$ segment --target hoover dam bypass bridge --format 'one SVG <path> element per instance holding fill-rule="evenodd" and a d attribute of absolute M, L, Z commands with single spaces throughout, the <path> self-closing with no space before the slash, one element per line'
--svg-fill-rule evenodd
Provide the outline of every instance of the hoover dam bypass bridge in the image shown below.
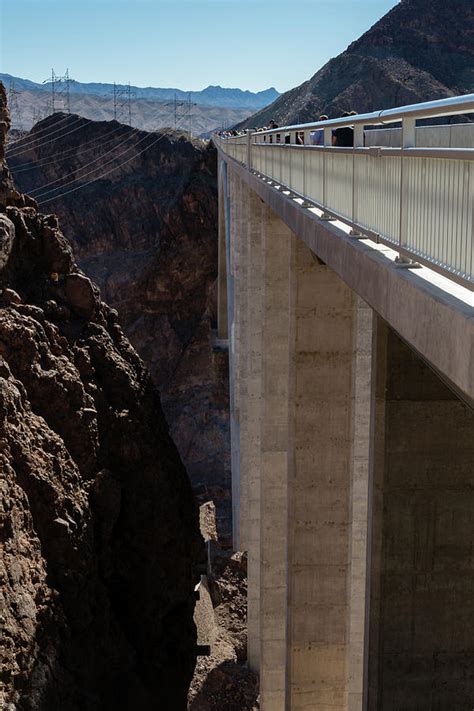
<path fill-rule="evenodd" d="M 474 125 L 443 122 L 439 118 L 474 112 L 474 94 L 461 97 L 347 118 L 256 132 L 230 138 L 214 135 L 219 164 L 219 245 L 218 338 L 229 339 L 234 533 L 235 547 L 248 551 L 248 660 L 259 673 L 263 711 L 292 711 L 466 709 L 474 708 L 474 409 L 473 231 L 474 227 Z M 333 129 L 353 125 L 353 148 L 332 147 Z M 311 132 L 324 131 L 324 146 L 311 145 Z"/>

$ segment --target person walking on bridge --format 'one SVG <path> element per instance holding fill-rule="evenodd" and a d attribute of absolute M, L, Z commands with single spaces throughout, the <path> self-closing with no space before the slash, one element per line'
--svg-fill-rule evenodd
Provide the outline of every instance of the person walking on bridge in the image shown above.
<path fill-rule="evenodd" d="M 272 118 L 269 122 L 268 127 L 266 128 L 270 129 L 268 130 L 278 128 L 278 125 Z M 273 141 L 273 137 L 271 134 L 269 137 L 269 142 L 272 143 Z"/>
<path fill-rule="evenodd" d="M 334 146 L 343 147 L 353 147 L 354 137 L 354 129 L 350 126 L 345 126 L 340 128 L 335 129 L 333 133 L 333 138 L 332 142 Z M 342 115 L 344 118 L 352 116 L 357 115 L 357 112 L 353 111 L 345 111 Z"/>
<path fill-rule="evenodd" d="M 324 129 L 318 129 L 310 133 L 310 144 L 313 145 L 324 146 Z M 324 121 L 328 120 L 328 115 L 324 114 L 319 117 L 319 121 Z"/>

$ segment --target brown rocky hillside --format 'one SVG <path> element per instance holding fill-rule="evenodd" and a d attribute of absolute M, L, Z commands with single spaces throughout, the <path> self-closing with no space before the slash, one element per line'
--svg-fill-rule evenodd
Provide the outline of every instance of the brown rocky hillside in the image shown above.
<path fill-rule="evenodd" d="M 215 324 L 215 285 L 217 265 L 217 198 L 215 153 L 202 141 L 190 141 L 177 133 L 149 134 L 122 126 L 110 137 L 110 132 L 117 124 L 102 122 L 90 123 L 75 131 L 76 118 L 55 115 L 42 122 L 7 155 L 17 185 L 23 190 L 48 201 L 42 208 L 59 215 L 80 266 L 100 285 L 103 296 L 118 312 L 121 325 L 149 368 L 158 387 L 170 430 L 196 490 L 217 503 L 221 539 L 230 536 L 230 443 L 228 413 L 228 354 L 213 349 L 213 328 Z M 47 134 L 52 135 L 48 141 L 40 138 Z M 66 191 L 80 187 L 73 194 Z"/>
<path fill-rule="evenodd" d="M 196 658 L 196 631 L 193 623 L 195 568 L 202 551 L 194 500 L 184 467 L 169 435 L 159 398 L 149 373 L 118 325 L 117 312 L 102 301 L 98 287 L 79 269 L 55 217 L 41 214 L 32 200 L 15 191 L 4 161 L 4 142 L 9 123 L 4 90 L 0 84 L 0 602 L 1 618 L 0 673 L 0 708 L 10 711 L 113 711 L 133 709 L 175 711 L 186 708 L 186 697 Z M 95 216 L 82 215 L 84 225 Z"/>
<path fill-rule="evenodd" d="M 264 126 L 274 117 L 281 126 L 314 120 L 323 112 L 334 118 L 344 111 L 354 109 L 360 113 L 468 93 L 474 91 L 474 3 L 470 0 L 403 0 L 359 39 L 351 44 L 346 51 L 330 61 L 306 82 L 280 96 L 274 103 L 255 114 L 240 125 L 245 127 Z"/>

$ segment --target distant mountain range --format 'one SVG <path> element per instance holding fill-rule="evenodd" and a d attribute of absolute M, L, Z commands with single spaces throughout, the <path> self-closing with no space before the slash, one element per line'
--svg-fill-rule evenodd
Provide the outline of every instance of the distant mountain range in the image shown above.
<path fill-rule="evenodd" d="M 315 121 L 322 112 L 332 117 L 340 116 L 344 110 L 355 110 L 360 113 L 468 93 L 474 92 L 474 0 L 403 0 L 338 57 L 331 60 L 310 79 L 299 86 L 283 94 L 273 103 L 238 125 L 244 127 L 265 126 L 272 117 L 281 125 Z"/>
<path fill-rule="evenodd" d="M 202 105 L 223 108 L 231 108 L 257 110 L 276 100 L 280 94 L 273 87 L 256 93 L 238 88 L 226 88 L 211 85 L 200 91 L 187 92 L 182 90 L 171 88 L 140 87 L 130 86 L 134 100 L 163 101 L 172 101 L 175 97 L 179 101 L 186 101 L 190 98 L 192 102 Z M 113 96 L 114 85 L 105 83 L 84 83 L 73 81 L 70 85 L 70 93 L 105 98 Z M 8 89 L 10 83 L 14 81 L 15 89 L 21 92 L 30 91 L 51 92 L 51 82 L 41 84 L 29 80 L 0 73 L 0 79 Z M 128 89 L 127 85 L 117 85 L 117 89 Z"/>

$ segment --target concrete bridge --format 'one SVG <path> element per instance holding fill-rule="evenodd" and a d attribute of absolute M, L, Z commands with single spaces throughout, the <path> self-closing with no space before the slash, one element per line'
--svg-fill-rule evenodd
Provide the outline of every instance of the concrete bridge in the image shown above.
<path fill-rule="evenodd" d="M 474 708 L 474 334 L 473 302 L 474 146 L 472 127 L 416 127 L 417 120 L 474 112 L 474 95 L 351 118 L 354 148 L 332 147 L 331 136 L 348 118 L 226 138 L 214 136 L 219 155 L 219 339 L 229 339 L 231 383 L 232 459 L 235 546 L 249 554 L 248 649 L 249 665 L 259 671 L 263 711 L 465 710 Z M 312 145 L 314 132 L 323 130 L 324 146 Z M 398 120 L 401 129 L 385 128 Z"/>

